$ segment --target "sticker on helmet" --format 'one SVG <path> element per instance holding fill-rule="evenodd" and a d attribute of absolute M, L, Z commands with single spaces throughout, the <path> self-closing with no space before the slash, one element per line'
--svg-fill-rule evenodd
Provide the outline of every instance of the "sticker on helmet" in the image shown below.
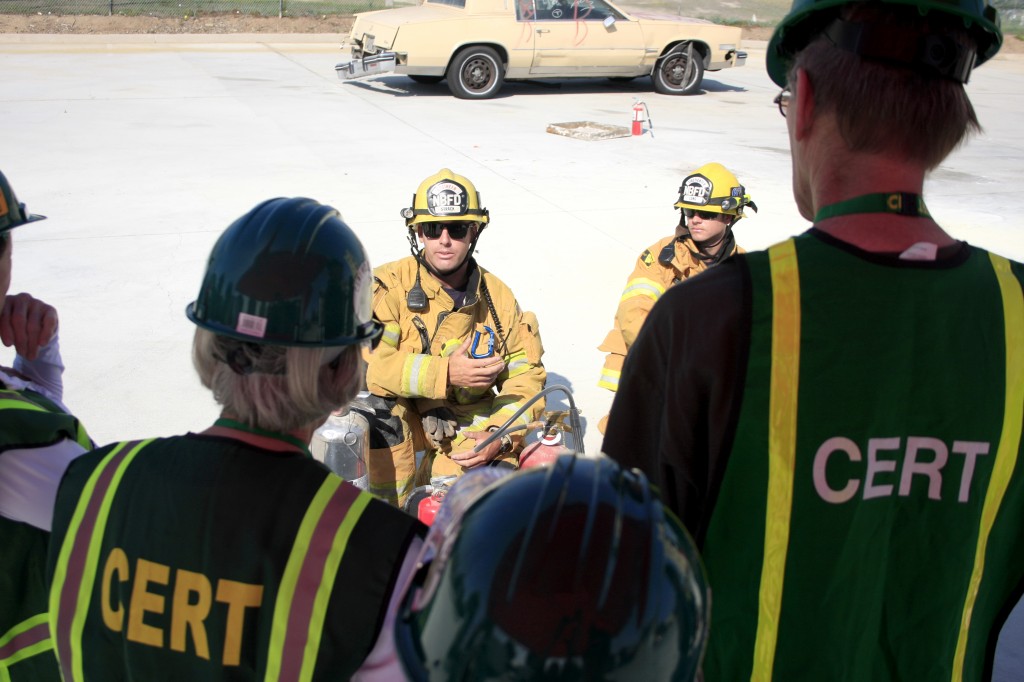
<path fill-rule="evenodd" d="M 237 319 L 236 332 L 250 336 L 262 338 L 266 335 L 267 322 L 266 318 L 240 312 Z"/>
<path fill-rule="evenodd" d="M 684 203 L 703 206 L 708 204 L 712 195 L 713 183 L 703 175 L 695 174 L 684 179 L 681 191 L 681 197 L 680 201 Z"/>
<path fill-rule="evenodd" d="M 432 216 L 459 216 L 466 215 L 468 211 L 468 194 L 466 189 L 459 183 L 450 180 L 446 180 L 433 184 L 427 192 L 427 208 Z"/>
<path fill-rule="evenodd" d="M 744 193 L 744 186 L 739 186 L 737 187 L 733 187 L 731 190 L 730 196 L 739 198 L 743 197 Z"/>
<path fill-rule="evenodd" d="M 364 260 L 355 273 L 353 285 L 353 308 L 355 315 L 355 323 L 360 324 L 370 321 L 372 316 L 372 299 L 371 290 L 372 274 L 369 262 Z"/>

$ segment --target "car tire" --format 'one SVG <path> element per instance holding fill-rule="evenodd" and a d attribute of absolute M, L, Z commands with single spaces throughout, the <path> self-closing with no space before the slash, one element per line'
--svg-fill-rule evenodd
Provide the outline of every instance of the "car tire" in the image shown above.
<path fill-rule="evenodd" d="M 702 82 L 704 71 L 703 59 L 699 51 L 689 43 L 682 43 L 673 49 L 658 61 L 651 75 L 656 92 L 668 95 L 686 95 L 694 93 L 699 89 Z"/>
<path fill-rule="evenodd" d="M 444 80 L 444 76 L 438 76 L 416 75 L 408 74 L 408 78 L 419 84 L 432 85 L 437 84 Z"/>
<path fill-rule="evenodd" d="M 447 81 L 449 89 L 454 96 L 461 99 L 485 99 L 495 96 L 502 86 L 504 79 L 504 65 L 497 52 L 492 48 L 484 46 L 470 46 L 458 52 L 450 64 L 447 73 Z"/>

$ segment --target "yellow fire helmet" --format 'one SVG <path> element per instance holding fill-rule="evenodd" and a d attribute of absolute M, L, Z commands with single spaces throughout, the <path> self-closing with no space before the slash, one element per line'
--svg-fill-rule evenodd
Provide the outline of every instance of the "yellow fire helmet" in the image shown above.
<path fill-rule="evenodd" d="M 735 175 L 719 163 L 712 162 L 704 165 L 685 177 L 679 191 L 679 198 L 674 207 L 684 209 L 688 208 L 732 215 L 743 218 L 743 206 L 749 205 L 756 212 L 757 208 Z"/>
<path fill-rule="evenodd" d="M 410 230 L 417 224 L 432 222 L 463 221 L 477 221 L 483 226 L 489 222 L 489 212 L 481 206 L 480 196 L 472 182 L 465 177 L 454 173 L 449 169 L 443 168 L 435 174 L 430 176 L 421 182 L 414 196 L 411 207 L 402 209 L 401 214 Z"/>

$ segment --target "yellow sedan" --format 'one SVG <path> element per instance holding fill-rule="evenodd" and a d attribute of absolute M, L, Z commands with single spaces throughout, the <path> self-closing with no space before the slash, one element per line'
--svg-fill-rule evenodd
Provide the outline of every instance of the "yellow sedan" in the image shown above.
<path fill-rule="evenodd" d="M 357 14 L 348 42 L 353 57 L 335 67 L 342 81 L 393 72 L 423 83 L 438 83 L 445 79 L 452 94 L 462 99 L 483 99 L 495 96 L 506 80 L 597 77 L 629 79 L 650 75 L 656 92 L 674 95 L 691 94 L 699 89 L 705 72 L 744 65 L 746 53 L 740 50 L 741 29 L 697 19 L 626 12 L 606 0 L 428 0 L 420 5 Z"/>

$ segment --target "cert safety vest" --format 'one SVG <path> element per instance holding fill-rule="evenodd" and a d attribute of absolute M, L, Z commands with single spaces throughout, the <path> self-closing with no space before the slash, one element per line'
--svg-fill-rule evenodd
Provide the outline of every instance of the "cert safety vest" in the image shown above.
<path fill-rule="evenodd" d="M 304 453 L 268 451 L 230 439 L 190 434 L 182 437 L 121 443 L 84 455 L 71 466 L 58 495 L 54 523 L 50 624 L 65 682 L 120 679 L 281 680 L 348 679 L 360 666 L 376 640 L 408 543 L 420 528 L 416 520 L 348 484 Z"/>
<path fill-rule="evenodd" d="M 882 260 L 808 235 L 747 256 L 751 278 L 752 324 L 747 373 L 736 433 L 702 549 L 715 602 L 705 673 L 707 680 L 975 681 L 983 678 L 986 652 L 1003 608 L 1024 576 L 1024 479 L 1021 458 L 1021 423 L 1024 416 L 1024 266 L 968 246 L 954 263 Z"/>
<path fill-rule="evenodd" d="M 29 681 L 34 682 L 59 681 L 60 677 L 47 621 L 48 592 L 45 581 L 45 568 L 48 533 L 26 524 L 0 518 L 0 655 L 0 680 L 7 682 Z M 91 448 L 89 437 L 77 419 L 65 413 L 55 404 L 35 392 L 0 389 L 0 458 L 7 449 L 28 449 L 50 445 L 62 439 L 72 439 L 85 449 Z"/>

